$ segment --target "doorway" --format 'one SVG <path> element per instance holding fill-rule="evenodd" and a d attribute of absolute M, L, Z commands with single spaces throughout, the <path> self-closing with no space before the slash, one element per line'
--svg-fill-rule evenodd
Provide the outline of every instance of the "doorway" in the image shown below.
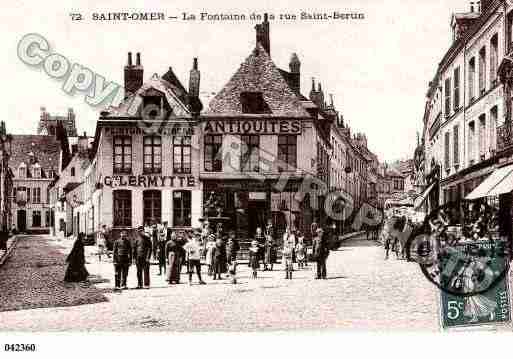
<path fill-rule="evenodd" d="M 261 231 L 264 232 L 268 218 L 268 205 L 267 201 L 249 201 L 248 204 L 247 216 L 248 226 L 248 234 L 250 238 L 254 237 L 256 232 L 256 228 L 259 227 L 263 230 Z"/>
<path fill-rule="evenodd" d="M 17 228 L 19 232 L 25 232 L 26 230 L 27 219 L 26 216 L 26 210 L 18 210 L 17 215 L 17 220 L 18 228 Z"/>

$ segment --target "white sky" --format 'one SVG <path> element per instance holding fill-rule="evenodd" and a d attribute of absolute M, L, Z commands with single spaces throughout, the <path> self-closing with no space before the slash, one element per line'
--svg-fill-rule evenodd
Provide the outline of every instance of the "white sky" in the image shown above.
<path fill-rule="evenodd" d="M 141 52 L 146 79 L 156 72 L 162 75 L 171 66 L 186 88 L 193 57 L 199 57 L 202 92 L 217 92 L 222 88 L 255 45 L 254 22 L 187 22 L 183 21 L 149 22 L 95 22 L 90 19 L 93 12 L 118 11 L 122 12 L 143 11 L 164 12 L 168 15 L 180 15 L 182 11 L 197 13 L 203 12 L 260 13 L 299 13 L 303 11 L 330 12 L 364 12 L 367 19 L 361 21 L 298 21 L 294 22 L 272 21 L 271 26 L 271 55 L 276 65 L 287 70 L 291 52 L 297 52 L 301 62 L 302 92 L 308 96 L 312 77 L 321 80 L 325 94 L 334 93 L 335 104 L 354 131 L 366 132 L 370 148 L 383 160 L 389 161 L 412 156 L 416 143 L 416 131 L 421 129 L 427 85 L 434 75 L 438 63 L 450 45 L 450 17 L 453 12 L 467 11 L 469 0 L 411 0 L 279 1 L 194 1 L 194 6 L 188 1 L 73 1 L 74 6 L 53 2 L 34 2 L 9 0 L 0 15 L 0 30 L 5 56 L 1 57 L 4 82 L 0 92 L 4 104 L 0 108 L 0 117 L 6 121 L 8 131 L 16 134 L 36 132 L 40 106 L 44 106 L 52 113 L 63 113 L 72 106 L 77 114 L 77 127 L 80 132 L 93 133 L 99 110 L 86 104 L 81 91 L 70 97 L 61 90 L 62 82 L 49 78 L 43 70 L 28 67 L 17 58 L 18 41 L 27 33 L 39 33 L 49 40 L 52 50 L 102 75 L 108 80 L 123 84 L 123 71 L 128 51 Z M 70 12 L 81 12 L 86 19 L 81 22 L 71 21 Z"/>

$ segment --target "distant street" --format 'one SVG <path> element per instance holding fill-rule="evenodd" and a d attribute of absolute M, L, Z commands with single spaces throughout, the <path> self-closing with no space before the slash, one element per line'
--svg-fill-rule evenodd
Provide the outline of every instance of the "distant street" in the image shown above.
<path fill-rule="evenodd" d="M 154 330 L 165 331 L 201 331 L 212 330 L 235 331 L 309 329 L 414 330 L 438 330 L 436 289 L 423 276 L 417 265 L 393 259 L 384 262 L 383 248 L 362 239 L 352 239 L 338 251 L 331 254 L 328 260 L 328 281 L 313 281 L 313 263 L 308 269 L 294 272 L 294 280 L 285 281 L 281 265 L 277 265 L 274 272 L 259 272 L 257 281 L 250 279 L 247 265 L 239 265 L 239 284 L 233 285 L 226 280 L 213 282 L 204 272 L 208 285 L 203 286 L 187 284 L 186 276 L 182 275 L 182 284 L 170 287 L 157 275 L 158 267 L 152 266 L 152 290 L 130 289 L 121 293 L 113 293 L 113 267 L 111 262 L 98 262 L 94 247 L 86 247 L 87 268 L 92 276 L 91 285 L 64 284 L 65 258 L 71 245 L 70 241 L 40 236 L 26 236 L 21 238 L 13 256 L 0 270 L 0 329 L 7 331 L 67 331 L 71 330 L 128 331 Z M 130 269 L 128 287 L 136 287 L 135 266 Z"/>

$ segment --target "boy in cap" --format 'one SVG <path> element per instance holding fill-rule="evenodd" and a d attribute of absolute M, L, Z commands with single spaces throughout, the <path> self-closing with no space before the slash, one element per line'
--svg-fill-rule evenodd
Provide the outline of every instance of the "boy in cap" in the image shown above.
<path fill-rule="evenodd" d="M 186 258 L 188 266 L 189 285 L 192 285 L 192 276 L 195 268 L 199 280 L 199 284 L 203 285 L 206 284 L 202 279 L 201 274 L 201 261 L 200 263 L 201 255 L 201 250 L 200 239 L 201 233 L 195 232 L 188 242 L 184 245 L 184 249 L 186 253 Z"/>

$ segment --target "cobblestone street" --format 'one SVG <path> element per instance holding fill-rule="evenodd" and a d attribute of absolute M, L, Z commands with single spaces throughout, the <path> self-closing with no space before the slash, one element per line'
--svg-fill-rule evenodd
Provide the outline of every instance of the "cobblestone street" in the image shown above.
<path fill-rule="evenodd" d="M 233 285 L 226 280 L 213 282 L 204 272 L 208 286 L 182 284 L 170 287 L 158 274 L 158 268 L 152 265 L 152 288 L 148 290 L 130 289 L 121 293 L 113 293 L 113 267 L 111 262 L 99 262 L 94 253 L 96 247 L 86 247 L 87 268 L 92 276 L 91 285 L 64 285 L 65 257 L 71 246 L 71 241 L 35 236 L 26 236 L 21 238 L 12 256 L 0 270 L 0 328 L 5 331 L 67 331 L 71 330 L 124 331 L 156 330 L 169 331 L 195 331 L 212 330 L 235 331 L 305 329 L 414 330 L 438 330 L 438 320 L 436 290 L 424 277 L 416 265 L 393 259 L 384 262 L 382 248 L 361 239 L 350 240 L 338 251 L 331 254 L 328 260 L 328 281 L 313 281 L 313 264 L 307 270 L 295 271 L 293 281 L 286 281 L 280 264 L 271 272 L 259 272 L 259 279 L 250 280 L 248 266 L 239 264 L 239 284 Z M 128 288 L 136 287 L 135 267 L 130 268 Z M 182 273 L 182 282 L 187 283 L 186 276 Z"/>

